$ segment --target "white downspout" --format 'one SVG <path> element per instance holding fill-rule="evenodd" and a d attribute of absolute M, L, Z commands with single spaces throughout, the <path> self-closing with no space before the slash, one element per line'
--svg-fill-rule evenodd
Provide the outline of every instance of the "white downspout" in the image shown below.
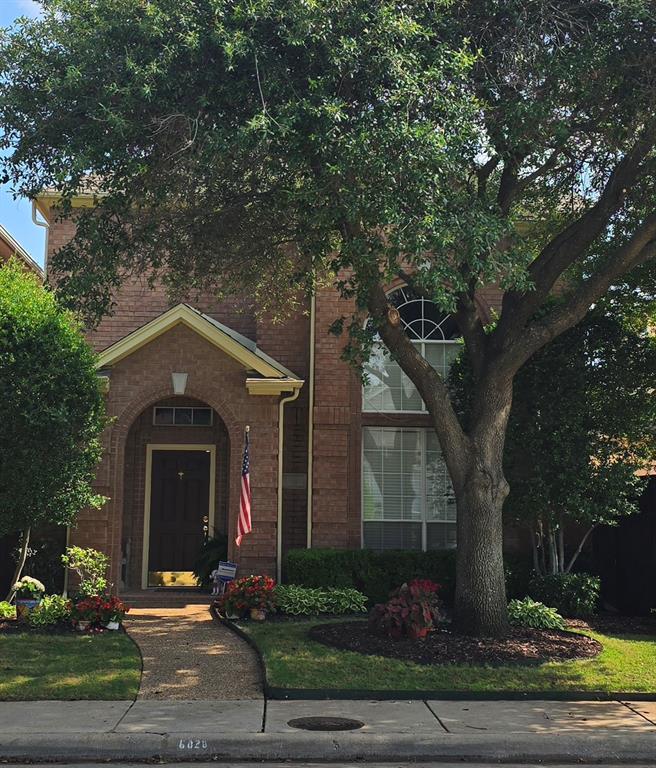
<path fill-rule="evenodd" d="M 46 232 L 45 233 L 44 260 L 44 264 L 43 268 L 44 278 L 47 278 L 48 247 L 49 245 L 49 231 L 50 227 L 48 221 L 39 221 L 37 217 L 37 208 L 36 201 L 32 199 L 32 221 L 37 226 L 45 228 Z"/>
<path fill-rule="evenodd" d="M 282 532 L 283 510 L 283 471 L 284 423 L 284 405 L 297 399 L 300 393 L 300 387 L 290 395 L 280 399 L 279 404 L 278 437 L 278 487 L 277 510 L 276 579 L 280 583 L 282 572 Z"/>
<path fill-rule="evenodd" d="M 314 289 L 311 296 L 310 313 L 309 363 L 309 379 L 308 384 L 309 388 L 308 405 L 308 450 L 307 473 L 307 499 L 306 504 L 307 508 L 306 525 L 306 548 L 310 549 L 312 545 L 312 539 L 313 517 L 312 513 L 313 495 L 313 429 L 314 425 L 313 418 L 314 396 L 315 358 L 315 335 L 316 313 L 316 294 Z"/>

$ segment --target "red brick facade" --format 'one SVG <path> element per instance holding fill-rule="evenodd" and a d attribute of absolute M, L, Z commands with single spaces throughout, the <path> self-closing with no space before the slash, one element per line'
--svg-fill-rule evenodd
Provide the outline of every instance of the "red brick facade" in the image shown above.
<path fill-rule="evenodd" d="M 106 406 L 113 420 L 104 437 L 104 454 L 97 478 L 97 490 L 110 499 L 101 511 L 83 512 L 70 540 L 108 552 L 112 560 L 112 583 L 132 588 L 140 586 L 146 470 L 146 445 L 204 443 L 216 445 L 216 528 L 229 533 L 229 556 L 239 561 L 241 573 L 258 572 L 275 573 L 277 553 L 277 507 L 279 491 L 283 499 L 282 551 L 307 545 L 307 486 L 310 371 L 310 306 L 281 326 L 256 318 L 246 301 L 218 302 L 213 296 L 188 296 L 184 301 L 254 341 L 261 350 L 305 381 L 298 398 L 285 407 L 283 487 L 278 489 L 278 420 L 280 396 L 249 394 L 244 383 L 249 374 L 242 365 L 184 325 L 174 327 L 111 366 Z M 353 548 L 361 546 L 361 425 L 377 423 L 371 414 L 362 414 L 361 385 L 349 366 L 340 359 L 344 341 L 327 333 L 335 318 L 349 314 L 353 307 L 332 289 L 323 289 L 316 297 L 315 332 L 311 546 Z M 103 350 L 165 312 L 172 305 L 162 289 L 150 290 L 143 280 L 129 280 L 116 297 L 116 311 L 88 335 L 97 352 Z M 217 417 L 215 426 L 189 429 L 152 426 L 152 409 L 155 404 L 196 403 L 212 407 Z M 253 531 L 238 549 L 234 544 L 239 502 L 240 466 L 245 425 L 251 427 L 251 480 L 253 491 Z M 59 249 L 73 233 L 73 223 L 51 222 L 50 252 Z M 174 371 L 189 373 L 184 399 L 174 397 L 171 376 Z M 498 303 L 499 292 L 492 288 L 483 298 L 488 307 Z M 419 416 L 417 423 L 426 424 L 426 416 Z"/>

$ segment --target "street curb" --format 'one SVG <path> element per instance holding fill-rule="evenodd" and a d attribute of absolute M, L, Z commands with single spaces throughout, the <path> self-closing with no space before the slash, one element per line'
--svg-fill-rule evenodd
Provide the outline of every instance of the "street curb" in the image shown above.
<path fill-rule="evenodd" d="M 371 700 L 388 701 L 392 700 L 417 701 L 435 700 L 458 701 L 616 701 L 649 702 L 656 701 L 656 693 L 615 693 L 588 691 L 539 691 L 533 692 L 497 691 L 475 692 L 471 691 L 425 690 L 419 691 L 363 689 L 297 689 L 268 686 L 266 690 L 267 698 L 274 700 Z"/>
<path fill-rule="evenodd" d="M 63 734 L 37 734 L 7 738 L 0 741 L 0 761 L 64 763 L 65 762 L 150 761 L 173 762 L 219 761 L 354 762 L 397 762 L 408 761 L 481 763 L 504 762 L 604 764 L 633 763 L 653 764 L 656 751 L 656 734 L 614 733 L 583 735 L 564 732 L 548 734 L 513 734 L 420 736 L 410 734 L 314 733 L 256 734 L 233 736 L 141 733 Z"/>

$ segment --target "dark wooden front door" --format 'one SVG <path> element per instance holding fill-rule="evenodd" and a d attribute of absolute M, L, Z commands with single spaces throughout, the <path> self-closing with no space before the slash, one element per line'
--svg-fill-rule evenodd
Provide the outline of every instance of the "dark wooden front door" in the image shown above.
<path fill-rule="evenodd" d="M 210 471 L 210 452 L 193 450 L 153 450 L 152 458 L 149 551 L 149 572 L 192 571 L 196 557 L 203 543 L 203 517 L 208 515 Z"/>

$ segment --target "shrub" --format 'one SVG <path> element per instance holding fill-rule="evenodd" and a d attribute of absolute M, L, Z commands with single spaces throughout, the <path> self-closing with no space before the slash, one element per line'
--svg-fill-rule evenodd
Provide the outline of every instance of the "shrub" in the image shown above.
<path fill-rule="evenodd" d="M 333 588 L 325 590 L 325 594 L 327 605 L 327 612 L 335 614 L 360 613 L 366 611 L 367 597 L 361 592 L 354 588 Z"/>
<path fill-rule="evenodd" d="M 217 534 L 213 538 L 209 538 L 204 544 L 199 553 L 194 564 L 193 573 L 200 587 L 210 585 L 210 575 L 213 570 L 217 568 L 219 562 L 227 560 L 227 549 L 228 541 L 226 536 L 222 534 Z"/>
<path fill-rule="evenodd" d="M 232 581 L 228 584 L 225 592 L 216 602 L 218 609 L 228 615 L 243 615 L 252 609 L 272 611 L 276 608 L 275 595 L 275 581 L 271 577 L 265 576 L 252 575 Z"/>
<path fill-rule="evenodd" d="M 69 600 L 58 595 L 49 595 L 44 598 L 40 604 L 29 613 L 27 619 L 30 626 L 35 627 L 43 627 L 55 625 L 69 621 L 71 617 L 71 604 Z"/>
<path fill-rule="evenodd" d="M 536 602 L 529 597 L 527 597 L 522 600 L 511 600 L 508 606 L 508 612 L 510 623 L 516 626 L 530 627 L 536 629 L 565 629 L 565 623 L 561 615 L 553 608 L 547 606 L 540 602 Z"/>
<path fill-rule="evenodd" d="M 366 596 L 371 604 L 387 601 L 391 592 L 403 584 L 418 578 L 427 578 L 442 584 L 441 598 L 448 603 L 452 599 L 455 581 L 455 550 L 420 552 L 408 550 L 394 550 L 380 552 L 369 550 L 304 549 L 288 551 L 285 561 L 285 578 L 287 582 L 314 588 L 347 587 L 355 588 Z"/>
<path fill-rule="evenodd" d="M 25 576 L 15 583 L 13 588 L 15 592 L 16 598 L 23 599 L 29 599 L 33 600 L 41 598 L 45 592 L 45 588 L 42 582 L 30 576 Z"/>
<path fill-rule="evenodd" d="M 394 639 L 400 639 L 404 637 L 415 639 L 423 637 L 438 623 L 441 617 L 440 605 L 437 596 L 440 586 L 429 580 L 415 580 L 403 585 L 397 590 L 391 594 L 389 600 L 385 603 L 374 606 L 369 616 L 369 629 L 378 634 L 386 635 Z"/>
<path fill-rule="evenodd" d="M 340 614 L 356 613 L 365 611 L 367 598 L 360 592 L 352 588 L 329 588 L 325 589 L 304 587 L 296 585 L 278 585 L 275 590 L 275 601 L 280 612 L 291 615 L 316 615 L 321 613 Z"/>
<path fill-rule="evenodd" d="M 425 552 L 406 550 L 390 550 L 381 552 L 372 550 L 298 549 L 288 551 L 284 563 L 284 573 L 286 582 L 301 586 L 317 588 L 340 587 L 355 588 L 366 596 L 371 604 L 385 602 L 392 591 L 401 585 L 417 578 L 427 578 L 442 585 L 440 598 L 447 606 L 452 604 L 455 585 L 455 550 L 437 550 Z M 527 594 L 530 566 L 528 559 L 523 556 L 510 554 L 505 557 L 507 591 L 510 597 L 522 597 Z"/>
<path fill-rule="evenodd" d="M 275 592 L 275 598 L 278 610 L 283 613 L 296 616 L 301 615 L 313 615 L 321 613 L 326 613 L 328 611 L 327 590 L 316 588 L 305 587 L 294 585 L 277 585 Z"/>
<path fill-rule="evenodd" d="M 564 616 L 572 618 L 584 618 L 594 614 L 598 605 L 601 585 L 599 578 L 586 573 L 571 573 L 542 576 L 534 576 L 529 585 L 529 595 L 534 599 L 553 607 Z"/>
<path fill-rule="evenodd" d="M 12 619 L 16 617 L 16 610 L 14 605 L 6 601 L 0 601 L 0 619 Z"/>
<path fill-rule="evenodd" d="M 74 547 L 67 547 L 65 554 L 61 556 L 62 562 L 65 567 L 77 573 L 79 580 L 78 594 L 86 597 L 103 595 L 108 589 L 107 572 L 109 568 L 109 557 L 103 553 L 91 548 Z"/>

